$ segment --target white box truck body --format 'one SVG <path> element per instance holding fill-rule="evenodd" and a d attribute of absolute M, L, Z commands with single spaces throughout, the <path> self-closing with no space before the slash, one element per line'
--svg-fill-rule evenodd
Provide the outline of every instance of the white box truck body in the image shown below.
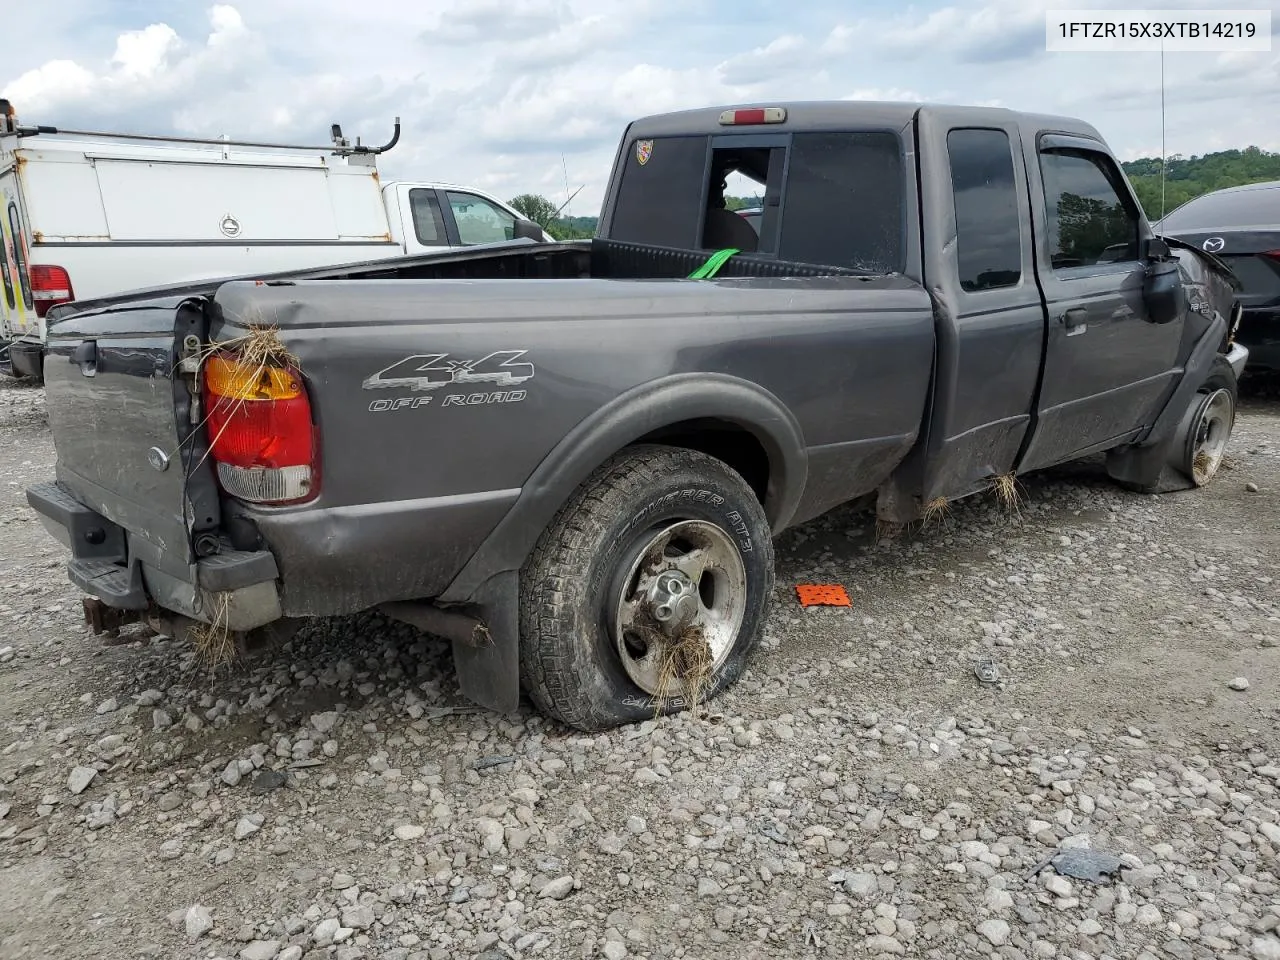
<path fill-rule="evenodd" d="M 0 345 L 7 348 L 13 374 L 38 377 L 46 334 L 44 316 L 53 305 L 170 283 L 343 264 L 514 239 L 520 214 L 505 203 L 475 188 L 430 182 L 380 182 L 375 157 L 397 141 L 400 127 L 387 147 L 350 147 L 335 126 L 335 146 L 312 148 L 111 134 L 78 134 L 50 128 L 22 128 L 0 112 Z"/>

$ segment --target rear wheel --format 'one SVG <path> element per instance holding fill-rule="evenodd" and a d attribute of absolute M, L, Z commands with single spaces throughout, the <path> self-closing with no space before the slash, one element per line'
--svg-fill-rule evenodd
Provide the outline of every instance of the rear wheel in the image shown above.
<path fill-rule="evenodd" d="M 724 463 L 697 451 L 648 445 L 627 450 L 601 467 L 581 486 L 544 533 L 521 574 L 521 675 L 526 692 L 542 712 L 587 732 L 687 709 L 716 696 L 741 675 L 762 627 L 774 581 L 772 537 L 764 511 L 747 483 Z"/>

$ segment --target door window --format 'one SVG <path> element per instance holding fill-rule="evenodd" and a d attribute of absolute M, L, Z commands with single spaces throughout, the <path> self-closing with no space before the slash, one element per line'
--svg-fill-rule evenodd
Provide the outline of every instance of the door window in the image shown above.
<path fill-rule="evenodd" d="M 418 243 L 424 246 L 447 246 L 448 244 L 442 216 L 434 189 L 414 188 L 409 191 L 409 202 L 415 233 Z"/>
<path fill-rule="evenodd" d="M 499 242 L 513 239 L 515 217 L 481 197 L 467 193 L 449 192 L 447 196 L 458 229 L 461 245 L 472 245 Z"/>
<path fill-rule="evenodd" d="M 957 232 L 957 268 L 962 289 L 971 292 L 1018 285 L 1021 276 L 1022 243 L 1012 152 L 1008 135 L 1001 129 L 956 129 L 948 133 L 948 150 Z"/>
<path fill-rule="evenodd" d="M 1133 261 L 1139 260 L 1139 218 L 1136 210 L 1118 185 L 1119 172 L 1105 155 L 1087 151 L 1053 149 L 1042 152 L 1040 157 L 1046 204 L 1046 237 L 1051 263 L 1054 269 Z"/>

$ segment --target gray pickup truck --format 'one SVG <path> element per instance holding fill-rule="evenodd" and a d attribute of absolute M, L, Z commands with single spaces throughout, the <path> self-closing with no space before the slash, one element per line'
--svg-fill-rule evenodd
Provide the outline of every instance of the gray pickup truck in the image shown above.
<path fill-rule="evenodd" d="M 935 504 L 987 491 L 1015 476 L 1104 451 L 1111 476 L 1130 488 L 1156 492 L 1207 484 L 1216 471 L 1235 420 L 1236 378 L 1248 354 L 1231 340 L 1239 315 L 1230 273 L 1214 258 L 1154 236 L 1124 175 L 1096 130 L 1078 120 L 965 107 L 822 102 L 688 111 L 635 120 L 621 139 L 596 238 L 574 243 L 528 243 L 156 290 L 58 308 L 51 317 L 45 391 L 57 456 L 56 479 L 28 489 L 29 502 L 70 551 L 69 578 L 86 593 L 86 616 L 98 631 L 140 619 L 173 636 L 278 637 L 304 619 L 376 610 L 451 640 L 462 693 L 495 711 L 516 709 L 523 688 L 539 710 L 588 732 L 655 716 L 716 695 L 744 672 L 774 591 L 773 537 L 839 505 L 859 500 L 890 524 L 912 523 Z M 725 209 L 725 183 L 736 174 L 756 182 L 764 199 L 753 222 Z"/>

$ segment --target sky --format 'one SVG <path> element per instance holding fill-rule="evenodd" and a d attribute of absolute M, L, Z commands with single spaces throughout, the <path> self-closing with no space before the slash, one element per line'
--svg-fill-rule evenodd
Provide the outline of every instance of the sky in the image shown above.
<path fill-rule="evenodd" d="M 560 202 L 581 186 L 567 214 L 596 214 L 625 123 L 643 115 L 699 106 L 826 99 L 885 99 L 992 105 L 1077 116 L 1098 128 L 1122 160 L 1161 155 L 1159 53 L 1046 53 L 1044 10 L 1106 6 L 1089 0 L 963 0 L 929 3 L 742 0 L 406 0 L 239 0 L 217 4 L 184 0 L 59 0 L 51 3 L 19 3 L 5 15 L 6 53 L 0 68 L 0 95 L 13 101 L 21 124 L 325 144 L 331 122 L 367 143 L 384 143 L 398 115 L 403 125 L 400 144 L 378 160 L 384 179 L 445 180 L 486 189 L 505 199 L 530 191 Z M 1251 145 L 1280 152 L 1280 41 L 1267 53 L 1170 53 L 1164 56 L 1167 152 L 1186 156 Z M 1164 0 L 1160 9 L 1243 7 L 1272 10 L 1273 30 L 1280 31 L 1280 1 Z"/>

